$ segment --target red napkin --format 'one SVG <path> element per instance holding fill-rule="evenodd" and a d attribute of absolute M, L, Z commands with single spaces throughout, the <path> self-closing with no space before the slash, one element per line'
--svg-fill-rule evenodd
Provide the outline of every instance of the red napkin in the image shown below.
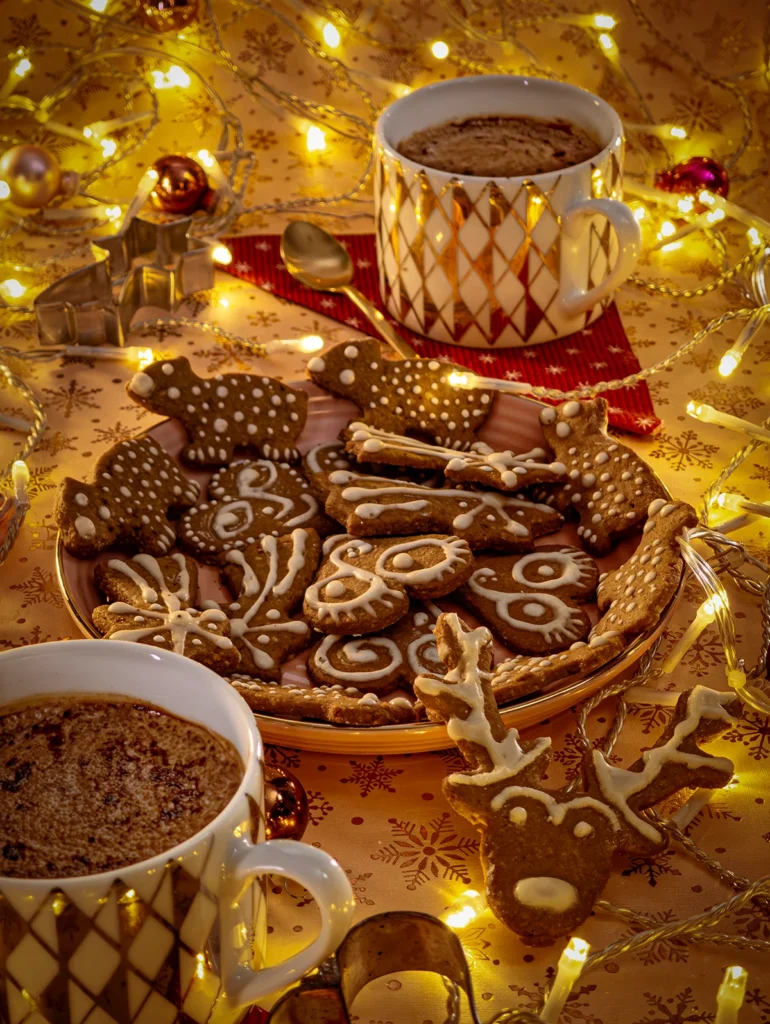
<path fill-rule="evenodd" d="M 640 365 L 631 348 L 614 303 L 600 318 L 584 330 L 565 338 L 529 347 L 494 350 L 470 349 L 438 342 L 417 334 L 391 320 L 396 329 L 421 356 L 431 357 L 444 356 L 468 368 L 478 375 L 524 381 L 566 391 L 578 386 L 625 377 L 640 370 Z M 235 257 L 226 271 L 268 291 L 357 329 L 369 330 L 367 321 L 346 296 L 313 291 L 295 281 L 284 268 L 280 255 L 280 235 L 251 235 L 223 240 Z M 660 426 L 646 383 L 640 382 L 636 386 L 604 393 L 610 404 L 609 421 L 616 428 L 639 434 L 650 434 Z M 356 269 L 354 284 L 384 312 L 379 292 L 374 235 L 338 235 L 338 240 L 348 249 Z"/>

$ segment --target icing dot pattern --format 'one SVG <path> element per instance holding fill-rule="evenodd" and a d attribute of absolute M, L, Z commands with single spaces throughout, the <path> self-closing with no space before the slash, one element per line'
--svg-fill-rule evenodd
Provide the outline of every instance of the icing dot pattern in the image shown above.
<path fill-rule="evenodd" d="M 386 360 L 381 357 L 379 342 L 366 338 L 353 345 L 340 343 L 307 363 L 309 379 L 334 394 L 353 401 L 362 411 L 362 419 L 368 426 L 397 433 L 407 424 L 407 432 L 414 431 L 431 437 L 437 444 L 459 451 L 467 450 L 476 440 L 475 431 L 482 426 L 492 408 L 494 392 L 454 388 L 449 382 L 449 374 L 464 370 L 460 366 L 428 359 Z"/>
<path fill-rule="evenodd" d="M 224 465 L 232 461 L 236 447 L 252 448 L 267 460 L 296 461 L 300 456 L 295 446 L 306 420 L 308 400 L 307 392 L 292 389 L 272 378 L 246 374 L 225 374 L 210 378 L 198 377 L 184 356 L 169 361 L 152 363 L 128 382 L 127 393 L 137 402 L 153 412 L 173 417 L 181 421 L 191 442 L 181 452 L 185 461 L 202 468 Z"/>
<path fill-rule="evenodd" d="M 199 485 L 185 476 L 174 461 L 151 437 L 139 437 L 116 444 L 97 460 L 86 481 L 64 478 L 58 493 L 54 513 L 66 549 L 79 557 L 90 557 L 113 545 L 158 556 L 166 554 L 173 547 L 176 537 L 176 523 L 170 519 L 170 513 L 191 507 L 199 498 Z"/>
<path fill-rule="evenodd" d="M 558 407 L 541 410 L 540 421 L 545 439 L 566 467 L 567 474 L 563 482 L 555 486 L 551 502 L 558 508 L 573 507 L 580 516 L 578 533 L 585 548 L 592 554 L 601 555 L 608 553 L 618 539 L 639 529 L 643 524 L 647 507 L 652 500 L 663 495 L 663 490 L 649 468 L 634 452 L 607 433 L 607 402 L 602 397 L 588 401 L 569 401 Z"/>

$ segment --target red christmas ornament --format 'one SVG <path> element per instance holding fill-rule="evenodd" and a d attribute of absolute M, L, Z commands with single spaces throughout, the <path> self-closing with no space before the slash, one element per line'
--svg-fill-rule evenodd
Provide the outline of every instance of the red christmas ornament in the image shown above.
<path fill-rule="evenodd" d="M 266 839 L 301 839 L 309 822 L 308 799 L 304 788 L 298 778 L 289 771 L 272 766 L 264 765 L 265 785 L 265 805 Z"/>
<path fill-rule="evenodd" d="M 155 209 L 171 214 L 188 216 L 200 208 L 209 209 L 214 199 L 214 194 L 209 185 L 205 171 L 196 161 L 184 155 L 168 155 L 159 159 L 153 166 L 158 175 L 158 181 L 150 196 L 151 203 Z"/>
<path fill-rule="evenodd" d="M 724 167 L 714 160 L 703 156 L 693 156 L 687 160 L 657 174 L 655 178 L 655 186 L 662 191 L 696 195 L 703 189 L 726 198 L 729 190 L 728 174 Z"/>
<path fill-rule="evenodd" d="M 264 1010 L 257 1006 L 254 1006 L 250 1011 L 248 1016 L 247 1016 L 245 1024 L 265 1024 L 268 1018 L 268 1011 Z"/>

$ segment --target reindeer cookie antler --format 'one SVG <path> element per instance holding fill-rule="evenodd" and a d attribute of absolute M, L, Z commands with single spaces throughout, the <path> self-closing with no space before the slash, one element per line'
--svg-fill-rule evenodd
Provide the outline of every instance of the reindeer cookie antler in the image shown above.
<path fill-rule="evenodd" d="M 482 834 L 481 854 L 488 904 L 497 917 L 530 945 L 546 945 L 575 930 L 587 917 L 609 878 L 615 850 L 648 855 L 665 849 L 666 837 L 640 815 L 640 811 L 684 788 L 694 786 L 716 788 L 725 785 L 732 776 L 733 762 L 702 753 L 697 746 L 729 728 L 740 706 L 734 695 L 697 687 L 680 695 L 671 724 L 654 746 L 627 770 L 610 766 L 599 751 L 595 750 L 585 766 L 587 789 L 579 794 L 545 790 L 540 782 L 550 759 L 550 738 L 521 742 L 515 729 L 507 733 L 492 693 L 490 678 L 491 636 L 486 628 L 468 629 L 456 614 L 442 614 L 435 628 L 439 655 L 448 670 L 443 679 L 419 676 L 414 689 L 426 706 L 429 717 L 442 719 L 469 766 L 466 771 L 449 775 L 443 783 L 444 794 L 455 809 L 478 827 Z"/>

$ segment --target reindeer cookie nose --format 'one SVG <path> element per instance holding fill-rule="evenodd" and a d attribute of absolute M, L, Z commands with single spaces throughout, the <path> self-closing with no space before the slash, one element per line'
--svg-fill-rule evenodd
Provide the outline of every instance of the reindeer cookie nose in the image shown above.
<path fill-rule="evenodd" d="M 525 906 L 548 912 L 563 913 L 577 904 L 580 898 L 578 891 L 572 884 L 562 879 L 548 876 L 530 876 L 522 879 L 517 882 L 514 889 L 515 898 Z"/>

